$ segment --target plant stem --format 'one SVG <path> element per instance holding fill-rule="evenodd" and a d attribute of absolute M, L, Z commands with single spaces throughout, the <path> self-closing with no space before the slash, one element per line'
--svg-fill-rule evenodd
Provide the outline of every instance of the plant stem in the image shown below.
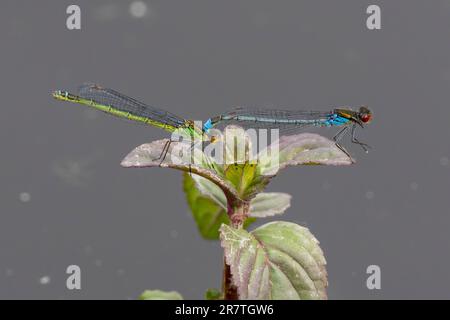
<path fill-rule="evenodd" d="M 239 205 L 235 206 L 229 200 L 227 201 L 228 205 L 227 212 L 230 219 L 231 223 L 234 228 L 242 228 L 244 222 L 248 215 L 249 209 L 249 203 L 241 201 L 238 201 Z M 226 262 L 226 258 L 224 256 L 223 261 L 223 273 L 222 288 L 223 296 L 224 300 L 238 300 L 239 298 L 237 288 L 232 281 L 232 276 L 231 272 L 230 267 Z"/>
<path fill-rule="evenodd" d="M 232 226 L 235 228 L 242 228 L 243 224 L 245 220 L 248 216 L 249 208 L 249 203 L 247 202 L 240 201 L 238 206 L 230 208 L 228 208 L 228 215 L 231 221 Z"/>

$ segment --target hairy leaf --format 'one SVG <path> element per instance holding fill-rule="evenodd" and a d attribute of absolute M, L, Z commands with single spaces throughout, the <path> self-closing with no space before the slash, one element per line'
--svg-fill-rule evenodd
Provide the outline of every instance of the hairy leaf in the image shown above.
<path fill-rule="evenodd" d="M 334 142 L 317 134 L 306 133 L 288 136 L 282 136 L 279 140 L 257 154 L 256 159 L 245 160 L 247 156 L 254 154 L 250 137 L 244 133 L 236 134 L 232 125 L 230 133 L 226 130 L 225 136 L 225 162 L 207 156 L 200 150 L 191 148 L 190 144 L 179 142 L 172 142 L 165 157 L 164 156 L 168 140 L 164 139 L 141 145 L 128 154 L 120 164 L 125 167 L 157 167 L 172 168 L 197 174 L 209 180 L 216 185 L 226 194 L 226 198 L 248 201 L 252 199 L 255 195 L 263 190 L 272 177 L 282 169 L 288 166 L 317 164 L 324 165 L 347 165 L 353 162 L 346 154 L 336 147 Z M 232 155 L 235 150 L 238 155 Z"/>
<path fill-rule="evenodd" d="M 251 200 L 250 205 L 250 216 L 252 217 L 259 218 L 272 216 L 284 213 L 285 210 L 290 207 L 291 194 L 276 192 L 270 193 L 260 193 L 256 195 L 256 197 Z"/>
<path fill-rule="evenodd" d="M 225 208 L 213 197 L 222 198 L 213 192 L 218 187 L 214 185 L 210 193 L 202 193 L 197 187 L 194 178 L 190 177 L 189 174 L 184 174 L 184 191 L 185 191 L 188 203 L 199 231 L 203 238 L 208 239 L 219 239 L 219 228 L 224 223 L 228 224 L 229 220 Z M 206 185 L 205 179 L 199 177 L 195 179 L 200 181 Z M 222 192 L 220 189 L 217 191 Z"/>
<path fill-rule="evenodd" d="M 226 209 L 226 200 L 224 195 L 220 188 L 208 180 L 197 175 L 190 175 L 186 173 L 184 176 L 184 191 L 185 191 L 188 203 L 199 231 L 203 238 L 213 240 L 219 239 L 219 229 L 222 224 L 230 224 Z M 243 225 L 246 227 L 256 220 L 253 218 L 248 218 Z"/>
<path fill-rule="evenodd" d="M 176 142 L 172 142 L 165 158 L 163 157 L 165 148 L 169 140 L 165 139 L 141 145 L 133 150 L 122 160 L 121 165 L 127 168 L 139 168 L 152 167 L 171 168 L 199 175 L 211 181 L 219 187 L 229 198 L 240 199 L 234 187 L 229 182 L 224 179 L 216 165 L 208 158 L 202 154 L 198 155 L 200 151 L 196 150 L 194 154 L 198 160 L 192 164 L 183 157 L 178 155 L 184 151 L 189 150 L 190 146 L 185 143 Z"/>
<path fill-rule="evenodd" d="M 349 165 L 353 163 L 351 158 L 336 146 L 334 142 L 320 135 L 311 133 L 296 134 L 298 135 L 281 136 L 278 142 L 270 145 L 266 151 L 260 153 L 259 159 L 259 165 L 261 173 L 265 175 L 275 175 L 282 169 L 288 166 L 307 165 Z"/>
<path fill-rule="evenodd" d="M 226 262 L 230 267 L 234 284 L 238 289 L 239 299 L 326 299 L 327 273 L 325 267 L 326 261 L 315 237 L 305 228 L 293 223 L 276 221 L 266 224 L 250 232 L 242 229 L 237 229 L 224 225 L 220 228 L 221 236 L 221 244 L 225 251 Z"/>

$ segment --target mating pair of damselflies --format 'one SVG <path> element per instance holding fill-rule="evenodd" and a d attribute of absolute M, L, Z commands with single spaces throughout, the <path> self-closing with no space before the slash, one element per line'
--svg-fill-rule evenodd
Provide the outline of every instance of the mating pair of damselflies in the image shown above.
<path fill-rule="evenodd" d="M 235 123 L 248 128 L 280 129 L 280 134 L 292 134 L 299 130 L 309 126 L 322 127 L 337 127 L 341 128 L 333 138 L 336 146 L 351 158 L 350 154 L 339 144 L 343 136 L 350 131 L 352 143 L 360 145 L 367 153 L 369 146 L 359 141 L 355 134 L 357 126 L 363 127 L 372 120 L 372 112 L 365 106 L 360 107 L 358 111 L 354 111 L 348 108 L 337 108 L 330 111 L 299 111 L 238 107 L 224 114 L 207 119 L 201 127 L 197 127 L 193 120 L 186 120 L 169 112 L 146 104 L 111 89 L 104 88 L 95 84 L 86 84 L 79 87 L 78 93 L 75 95 L 68 92 L 59 90 L 52 93 L 56 99 L 86 105 L 104 112 L 123 118 L 159 127 L 171 132 L 178 130 L 192 138 L 207 142 L 212 142 L 212 137 L 208 135 L 209 131 L 217 126 Z M 171 140 L 169 140 L 164 147 L 159 159 L 163 161 L 169 149 Z"/>

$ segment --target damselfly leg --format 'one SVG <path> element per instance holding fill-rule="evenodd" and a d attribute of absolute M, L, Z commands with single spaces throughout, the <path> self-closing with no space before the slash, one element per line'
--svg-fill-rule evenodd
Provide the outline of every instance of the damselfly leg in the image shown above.
<path fill-rule="evenodd" d="M 161 164 L 165 161 L 168 151 L 169 153 L 170 147 L 173 142 L 180 143 L 180 141 L 170 139 L 165 142 L 161 152 L 159 156 L 156 158 L 152 159 L 152 161 L 158 161 L 159 159 L 159 166 L 163 165 Z M 189 172 L 191 176 L 192 175 L 192 171 L 191 166 L 194 161 L 194 153 L 195 145 L 196 144 L 192 143 L 187 152 L 190 154 L 190 159 L 188 164 L 189 168 Z M 182 156 L 181 153 L 180 156 Z"/>
<path fill-rule="evenodd" d="M 335 143 L 336 147 L 337 147 L 349 157 L 354 164 L 354 160 L 353 159 L 347 150 L 339 144 L 339 143 L 342 138 L 347 132 L 349 128 L 350 127 L 346 126 L 338 132 L 333 138 L 333 140 Z"/>
<path fill-rule="evenodd" d="M 163 147 L 162 151 L 158 157 L 154 159 L 153 160 L 153 161 L 157 161 L 161 159 L 159 166 L 163 163 L 165 159 L 171 144 L 173 142 L 170 138 L 168 141 L 166 141 Z"/>
<path fill-rule="evenodd" d="M 368 144 L 360 142 L 356 137 L 356 125 L 353 125 L 352 128 L 351 134 L 352 138 L 352 142 L 361 146 L 366 153 L 368 153 L 368 149 L 372 147 L 368 145 Z"/>

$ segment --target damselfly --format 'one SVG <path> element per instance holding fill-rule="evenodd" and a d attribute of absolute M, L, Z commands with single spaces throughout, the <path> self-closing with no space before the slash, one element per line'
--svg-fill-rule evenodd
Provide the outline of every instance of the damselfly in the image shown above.
<path fill-rule="evenodd" d="M 61 89 L 52 93 L 56 99 L 85 105 L 119 117 L 159 127 L 171 132 L 176 131 L 194 141 L 214 142 L 218 137 L 209 134 L 210 130 L 224 124 L 236 123 L 244 127 L 271 129 L 280 129 L 280 136 L 284 134 L 291 134 L 298 130 L 309 126 L 326 127 L 343 127 L 333 138 L 337 147 L 351 158 L 350 154 L 338 143 L 350 129 L 353 143 L 359 144 L 367 153 L 369 146 L 356 138 L 355 132 L 357 126 L 363 127 L 372 120 L 372 112 L 365 106 L 360 107 L 358 111 L 354 111 L 348 108 L 338 108 L 328 112 L 316 111 L 301 111 L 266 109 L 257 109 L 238 107 L 227 113 L 208 119 L 201 127 L 197 127 L 193 120 L 187 120 L 161 109 L 150 106 L 116 91 L 93 84 L 80 85 L 77 96 Z M 162 159 L 164 161 L 172 140 L 168 140 L 165 145 L 159 158 L 154 160 Z"/>
<path fill-rule="evenodd" d="M 243 107 L 238 107 L 227 113 L 210 119 L 204 124 L 210 127 L 216 127 L 217 125 L 224 124 L 236 123 L 242 126 L 248 127 L 256 129 L 261 128 L 269 129 L 274 128 L 280 130 L 280 136 L 283 134 L 290 134 L 308 126 L 327 127 L 343 127 L 333 138 L 336 146 L 351 158 L 350 154 L 338 143 L 347 132 L 351 131 L 351 141 L 361 146 L 365 152 L 368 152 L 369 145 L 358 140 L 356 136 L 356 127 L 359 126 L 363 128 L 364 124 L 368 124 L 372 119 L 372 112 L 365 106 L 361 106 L 358 111 L 354 111 L 348 108 L 338 108 L 328 112 L 314 111 L 300 111 L 286 110 L 264 109 L 254 109 Z"/>

